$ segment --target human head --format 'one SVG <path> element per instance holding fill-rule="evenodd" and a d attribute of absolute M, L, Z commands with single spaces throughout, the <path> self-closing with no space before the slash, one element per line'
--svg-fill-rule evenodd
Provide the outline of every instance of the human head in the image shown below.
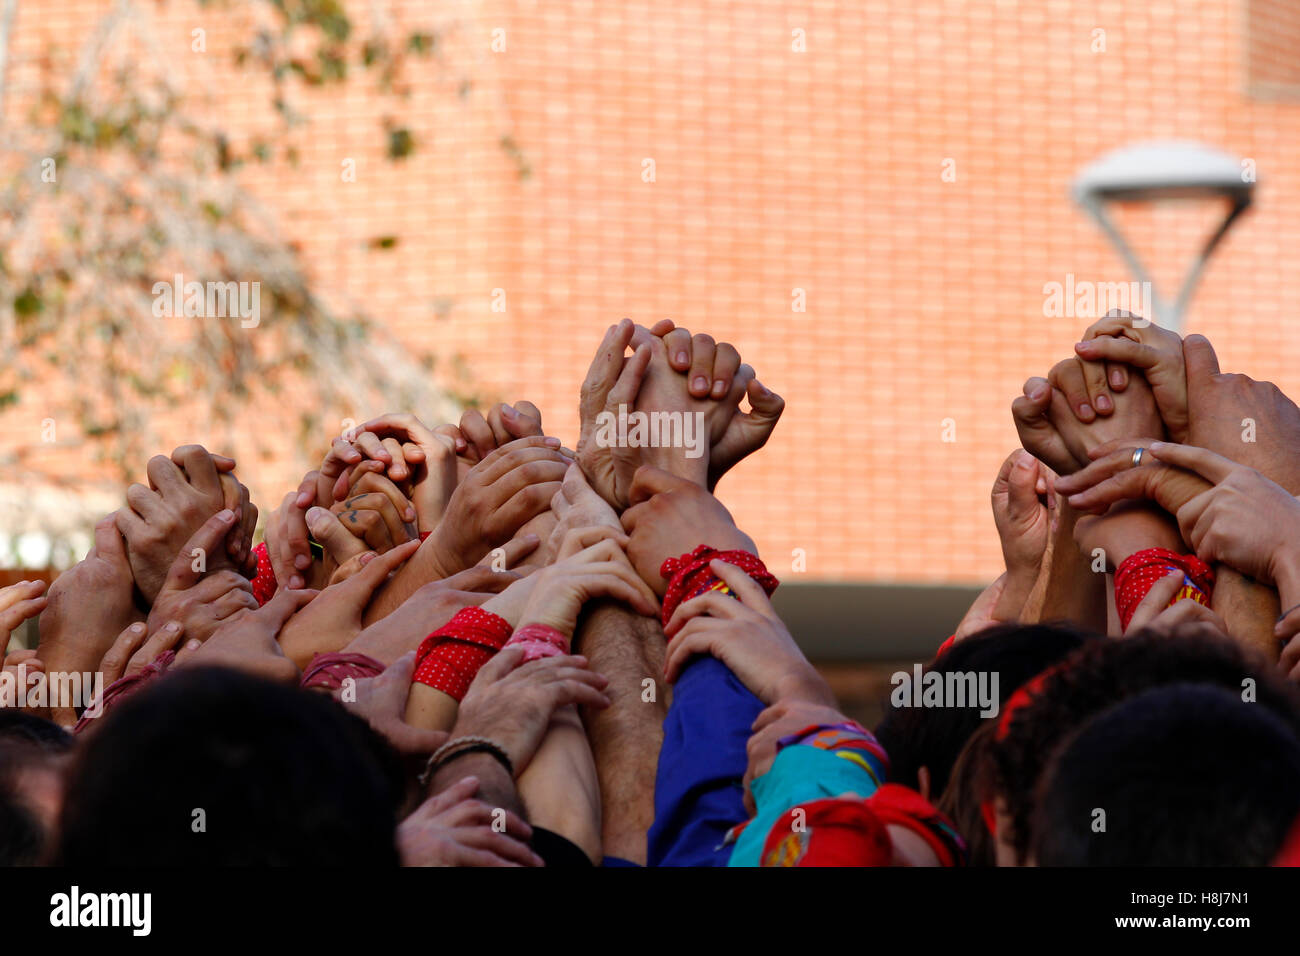
<path fill-rule="evenodd" d="M 1031 826 L 1030 859 L 1042 866 L 1264 866 L 1273 861 L 1300 809 L 1300 741 L 1293 727 L 1264 705 L 1243 701 L 1240 694 L 1213 685 L 1178 683 L 1137 693 L 1097 715 L 1059 747 L 1039 782 Z"/>
<path fill-rule="evenodd" d="M 379 736 L 330 698 L 220 668 L 200 668 L 168 674 L 112 710 L 72 766 L 63 812 L 60 857 L 64 865 L 386 865 L 397 863 L 394 835 L 402 779 Z"/>

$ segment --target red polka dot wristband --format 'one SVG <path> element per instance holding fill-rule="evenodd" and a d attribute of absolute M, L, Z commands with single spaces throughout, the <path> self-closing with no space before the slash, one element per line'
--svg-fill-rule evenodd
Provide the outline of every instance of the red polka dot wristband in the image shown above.
<path fill-rule="evenodd" d="M 459 701 L 463 698 L 479 669 L 504 646 L 511 635 L 511 626 L 504 618 L 476 607 L 467 607 L 459 611 L 445 625 L 426 637 L 417 652 L 415 669 L 412 680 L 440 690 Z"/>
<path fill-rule="evenodd" d="M 729 586 L 714 574 L 709 567 L 709 562 L 716 559 L 735 565 L 745 572 L 762 587 L 770 597 L 779 584 L 779 580 L 769 572 L 758 557 L 744 550 L 718 551 L 705 545 L 701 545 L 692 551 L 679 557 L 665 560 L 660 568 L 660 575 L 669 581 L 662 603 L 662 621 L 666 626 L 678 605 L 710 590 L 731 594 Z"/>
<path fill-rule="evenodd" d="M 1181 555 L 1164 548 L 1153 548 L 1137 552 L 1122 562 L 1116 570 L 1114 580 L 1116 606 L 1122 626 L 1126 631 L 1138 605 L 1157 582 L 1173 571 L 1181 571 L 1184 576 L 1183 584 L 1168 606 L 1188 598 L 1209 607 L 1214 584 L 1213 570 L 1193 554 Z"/>

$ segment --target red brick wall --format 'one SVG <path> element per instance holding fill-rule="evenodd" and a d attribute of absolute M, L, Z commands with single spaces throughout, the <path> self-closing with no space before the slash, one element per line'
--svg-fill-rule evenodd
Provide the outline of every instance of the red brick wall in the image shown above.
<path fill-rule="evenodd" d="M 811 578 L 973 582 L 996 573 L 999 553 L 986 498 L 995 469 L 1016 440 L 1007 407 L 1023 381 L 1065 356 L 1088 320 L 1043 318 L 1043 285 L 1071 274 L 1094 281 L 1128 280 L 1120 261 L 1067 197 L 1073 173 L 1109 148 L 1144 139 L 1196 138 L 1257 162 L 1257 206 L 1220 250 L 1193 305 L 1190 327 L 1212 337 L 1224 364 L 1300 392 L 1300 340 L 1291 323 L 1300 292 L 1293 256 L 1300 243 L 1300 103 L 1274 84 L 1268 98 L 1251 98 L 1251 82 L 1292 77 L 1300 29 L 1296 3 L 1247 4 L 1246 0 L 981 3 L 773 2 L 766 0 L 477 2 L 455 6 L 398 0 L 383 5 L 401 29 L 442 28 L 442 63 L 413 70 L 406 100 L 379 99 L 366 81 L 303 97 L 313 124 L 297 137 L 302 163 L 249 169 L 243 178 L 269 205 L 334 300 L 359 304 L 409 340 L 464 359 L 484 396 L 536 400 L 559 435 L 575 438 L 577 387 L 599 332 L 624 314 L 647 324 L 664 316 L 735 343 L 789 408 L 769 448 L 719 488 L 780 574 L 794 548 L 805 548 Z M 227 67 L 230 44 L 250 24 L 176 1 L 139 5 L 157 19 L 195 104 L 242 131 L 270 123 L 266 88 Z M 30 82 L 42 48 L 83 34 L 107 2 L 49 0 L 21 4 L 12 77 Z M 1125 217 L 1166 290 L 1194 250 L 1205 212 L 1171 209 Z M 416 135 L 417 152 L 397 167 L 384 162 L 376 118 L 400 115 Z M 253 477 L 265 500 L 290 477 L 260 463 Z M 192 26 L 208 27 L 207 56 L 188 53 Z M 359 182 L 340 183 L 340 162 L 357 158 Z M 370 251 L 369 239 L 399 235 L 395 250 Z M 494 288 L 506 290 L 507 312 L 489 311 Z M 791 312 L 792 289 L 806 290 L 807 312 Z M 530 175 L 500 144 L 504 135 L 516 143 Z M 505 28 L 506 52 L 491 52 L 492 29 Z M 642 181 L 642 159 L 654 158 L 656 182 Z M 941 441 L 944 419 L 955 422 L 956 442 Z M 793 30 L 805 31 L 806 53 L 792 50 Z M 951 158 L 956 181 L 940 177 Z"/>

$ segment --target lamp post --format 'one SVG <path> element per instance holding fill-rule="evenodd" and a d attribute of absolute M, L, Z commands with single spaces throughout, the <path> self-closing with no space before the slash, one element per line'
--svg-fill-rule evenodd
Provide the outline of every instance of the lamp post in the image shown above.
<path fill-rule="evenodd" d="M 1152 142 L 1125 147 L 1106 154 L 1083 169 L 1073 181 L 1072 196 L 1094 218 L 1139 281 L 1151 289 L 1151 302 L 1155 315 L 1146 317 L 1181 334 L 1187 305 L 1213 251 L 1237 219 L 1251 205 L 1255 180 L 1245 173 L 1243 162 L 1224 152 L 1196 142 Z M 1212 233 L 1191 265 L 1174 300 L 1167 302 L 1156 293 L 1148 272 L 1105 209 L 1109 202 L 1146 202 L 1215 198 L 1228 199 L 1228 211 L 1221 225 Z"/>

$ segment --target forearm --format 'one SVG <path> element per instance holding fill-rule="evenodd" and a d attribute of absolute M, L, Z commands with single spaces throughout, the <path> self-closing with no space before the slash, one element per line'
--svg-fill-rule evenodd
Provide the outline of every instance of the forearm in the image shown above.
<path fill-rule="evenodd" d="M 432 536 L 423 542 L 415 554 L 400 567 L 385 584 L 378 589 L 363 614 L 363 625 L 368 626 L 394 612 L 423 585 L 446 577 L 434 549 Z"/>
<path fill-rule="evenodd" d="M 490 806 L 511 812 L 523 818 L 524 811 L 514 780 L 501 763 L 489 753 L 471 752 L 454 758 L 438 769 L 430 783 L 429 796 L 438 794 L 469 776 L 475 776 L 479 782 L 476 798 Z"/>
<path fill-rule="evenodd" d="M 445 692 L 419 682 L 412 682 L 408 697 L 404 721 L 415 728 L 449 732 L 454 725 L 459 709 L 459 703 L 455 698 Z"/>
<path fill-rule="evenodd" d="M 1106 577 L 1104 572 L 1093 572 L 1091 564 L 1091 555 L 1083 552 L 1074 542 L 1074 531 L 1079 515 L 1065 504 L 1061 510 L 1056 534 L 1052 542 L 1052 559 L 1043 588 L 1041 610 L 1038 620 L 1067 620 L 1105 634 L 1107 621 Z"/>
<path fill-rule="evenodd" d="M 591 750 L 577 709 L 570 704 L 555 713 L 540 748 L 515 782 L 530 823 L 564 837 L 583 850 L 594 863 L 599 863 L 602 855 L 601 822 L 601 793 Z"/>
<path fill-rule="evenodd" d="M 668 687 L 662 680 L 665 644 L 660 623 L 610 601 L 590 605 L 581 619 L 574 640 L 574 652 L 587 656 L 591 669 L 609 678 L 606 693 L 612 705 L 602 710 L 584 709 L 582 715 L 596 768 L 602 803 L 602 833 L 605 854 L 644 864 L 647 856 L 646 834 L 654 818 L 655 779 L 667 705 Z"/>
<path fill-rule="evenodd" d="M 1034 592 L 1040 576 L 1037 568 L 1031 569 L 1008 569 L 1003 589 L 996 602 L 991 616 L 992 620 L 1002 622 L 1016 622 L 1024 619 L 1028 602 Z"/>
<path fill-rule="evenodd" d="M 1300 602 L 1300 598 L 1290 597 L 1290 603 L 1279 601 L 1279 593 L 1272 588 L 1244 575 L 1228 566 L 1220 564 L 1215 566 L 1215 583 L 1210 607 L 1223 618 L 1230 635 L 1239 642 L 1257 649 L 1272 661 L 1276 661 L 1280 652 L 1274 628 L 1281 606 L 1291 607 Z"/>

